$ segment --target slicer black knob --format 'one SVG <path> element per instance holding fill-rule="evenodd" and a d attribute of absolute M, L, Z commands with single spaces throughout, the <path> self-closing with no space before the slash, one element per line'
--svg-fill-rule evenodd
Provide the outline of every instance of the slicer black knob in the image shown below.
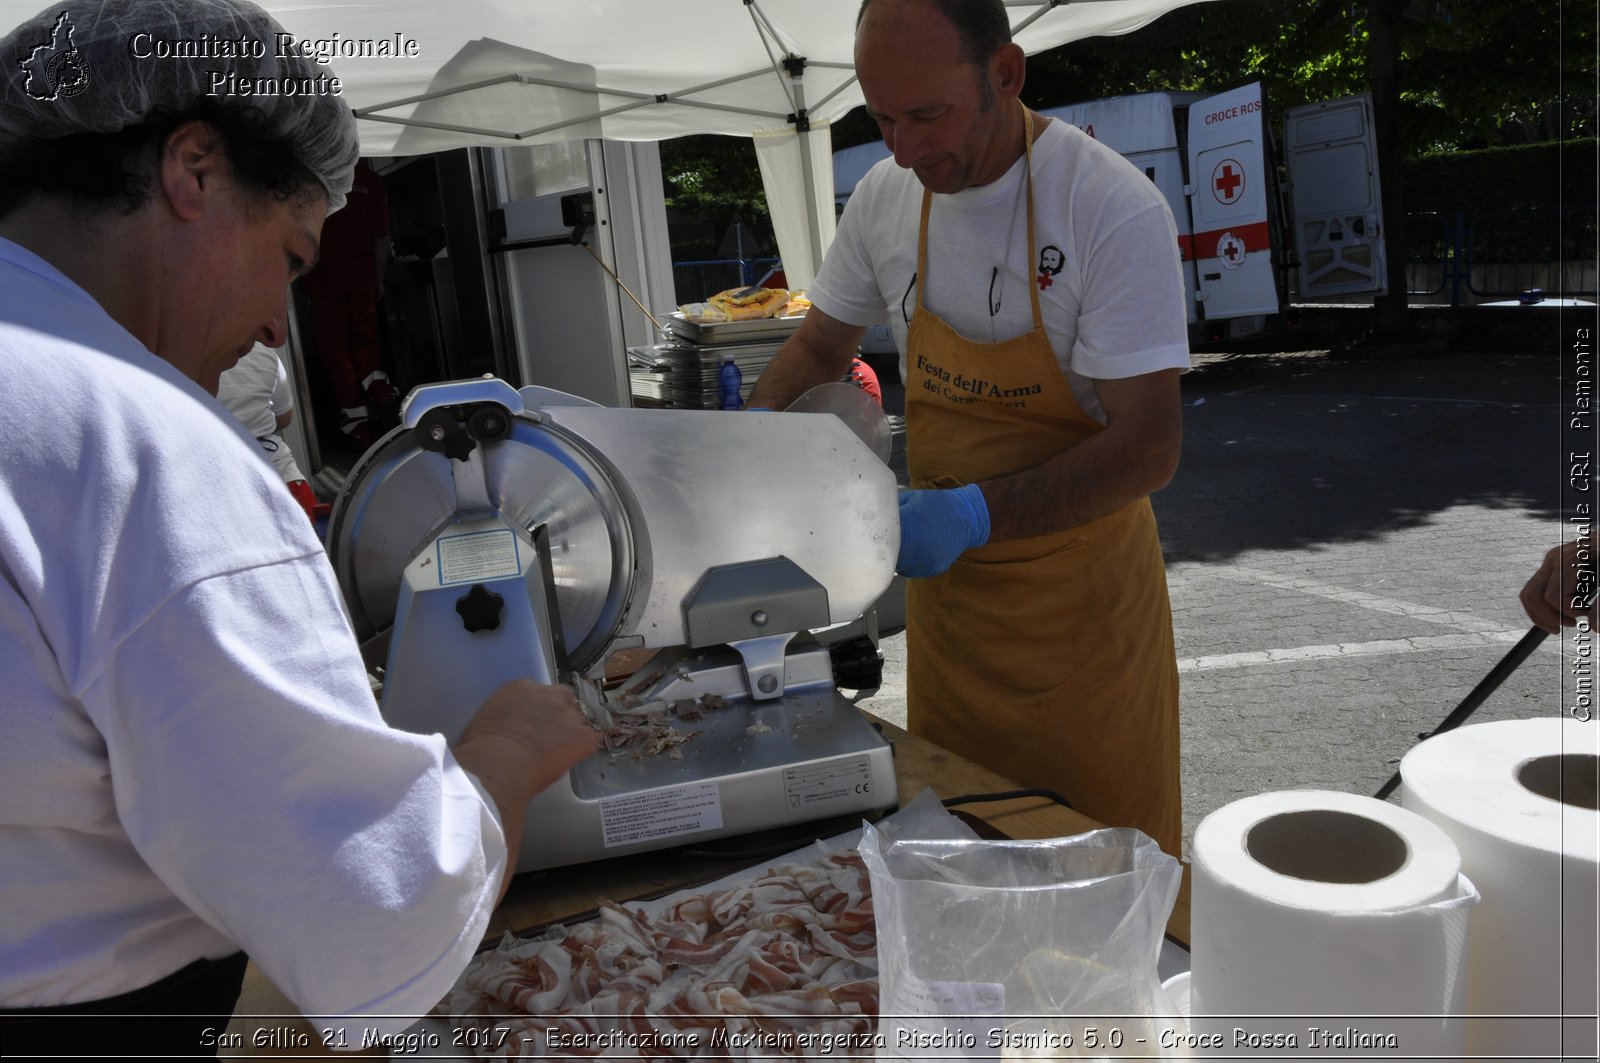
<path fill-rule="evenodd" d="M 862 635 L 829 647 L 836 687 L 854 690 L 876 689 L 881 686 L 884 663 L 884 658 L 870 638 Z"/>
<path fill-rule="evenodd" d="M 423 414 L 414 430 L 414 437 L 419 447 L 430 452 L 441 453 L 455 460 L 466 462 L 476 444 L 470 434 L 462 429 L 453 408 L 442 407 L 430 410 Z"/>
<path fill-rule="evenodd" d="M 509 437 L 513 429 L 513 421 L 508 410 L 497 404 L 486 404 L 472 410 L 467 419 L 467 431 L 472 438 L 485 444 L 498 442 Z"/>
<path fill-rule="evenodd" d="M 486 630 L 494 630 L 499 627 L 504 606 L 504 598 L 499 594 L 491 591 L 481 584 L 475 584 L 456 602 L 455 609 L 462 618 L 465 629 L 474 633 Z"/>

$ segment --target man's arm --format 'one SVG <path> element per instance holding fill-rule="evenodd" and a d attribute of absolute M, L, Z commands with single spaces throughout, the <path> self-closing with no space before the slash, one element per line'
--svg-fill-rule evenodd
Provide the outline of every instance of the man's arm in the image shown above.
<path fill-rule="evenodd" d="M 1094 382 L 1107 420 L 1105 430 L 1038 466 L 979 484 L 989 511 L 991 542 L 1049 533 L 1090 522 L 1166 485 L 1177 469 L 1182 437 L 1179 370 L 1172 369 L 1121 379 L 1099 379 Z"/>
<path fill-rule="evenodd" d="M 865 326 L 851 325 L 833 318 L 813 306 L 808 312 L 793 336 L 783 343 L 753 388 L 747 406 L 783 410 L 804 392 L 820 384 L 843 379 L 865 331 Z"/>

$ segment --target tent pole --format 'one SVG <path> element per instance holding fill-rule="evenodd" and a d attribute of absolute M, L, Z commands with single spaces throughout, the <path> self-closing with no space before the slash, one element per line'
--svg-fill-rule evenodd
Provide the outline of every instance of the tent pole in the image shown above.
<path fill-rule="evenodd" d="M 813 276 L 821 267 L 823 252 L 819 220 L 817 214 L 816 192 L 810 139 L 811 127 L 805 104 L 803 77 L 805 59 L 798 57 L 785 59 L 785 68 L 790 74 L 796 109 L 793 119 L 799 142 L 803 186 L 806 202 L 807 238 L 811 253 L 811 269 Z"/>
<path fill-rule="evenodd" d="M 807 243 L 810 251 L 812 276 L 820 268 L 823 252 L 820 220 L 817 215 L 816 194 L 810 139 L 810 121 L 806 106 L 803 77 L 807 60 L 802 56 L 795 55 L 788 45 L 778 39 L 778 34 L 755 0 L 744 0 L 759 39 L 766 50 L 775 74 L 781 71 L 788 76 L 788 96 L 795 111 L 787 118 L 795 127 L 799 145 L 806 219 Z M 777 45 L 783 53 L 781 59 L 773 52 L 773 45 Z"/>

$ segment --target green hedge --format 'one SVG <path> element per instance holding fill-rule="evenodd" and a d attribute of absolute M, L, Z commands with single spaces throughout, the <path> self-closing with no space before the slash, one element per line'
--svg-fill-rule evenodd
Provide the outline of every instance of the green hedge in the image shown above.
<path fill-rule="evenodd" d="M 1586 205 L 1596 203 L 1596 138 L 1560 142 L 1550 142 L 1426 156 L 1406 162 L 1402 182 L 1403 205 L 1407 213 L 1504 210 Z"/>

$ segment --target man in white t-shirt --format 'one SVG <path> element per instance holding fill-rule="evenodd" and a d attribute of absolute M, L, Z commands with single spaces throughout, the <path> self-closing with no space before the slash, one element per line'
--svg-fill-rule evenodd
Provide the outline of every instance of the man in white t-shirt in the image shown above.
<path fill-rule="evenodd" d="M 902 358 L 912 490 L 901 493 L 899 573 L 908 576 L 908 722 L 911 730 L 1030 786 L 1056 789 L 1102 823 L 1141 828 L 1174 854 L 1181 844 L 1176 662 L 1162 557 L 1147 495 L 1169 482 L 1182 441 L 1178 377 L 1190 364 L 1175 226 L 1161 194 L 1131 165 L 1075 128 L 1035 114 L 1020 103 L 1025 63 L 1000 0 L 866 0 L 857 19 L 856 68 L 868 108 L 893 153 L 859 183 L 809 295 L 813 309 L 756 384 L 749 405 L 781 409 L 810 386 L 839 377 L 867 326 L 886 315 Z"/>
<path fill-rule="evenodd" d="M 43 11 L 0 40 L 0 573 L 0 1038 L 8 1055 L 117 1052 L 163 1058 L 214 1050 L 240 991 L 246 953 L 308 1015 L 348 1017 L 378 1035 L 397 1034 L 444 996 L 472 956 L 513 868 L 528 800 L 599 745 L 569 690 L 519 681 L 495 693 L 451 750 L 441 736 L 401 733 L 381 720 L 330 567 L 313 530 L 246 433 L 213 398 L 220 375 L 256 343 L 284 343 L 288 284 L 315 260 L 323 217 L 342 203 L 358 153 L 354 118 L 339 97 L 323 92 L 241 96 L 211 92 L 211 60 L 141 52 L 129 42 L 261 42 L 228 61 L 242 82 L 317 84 L 325 68 L 273 47 L 283 29 L 241 0 L 108 1 Z"/>
<path fill-rule="evenodd" d="M 263 454 L 277 471 L 292 495 L 314 522 L 316 517 L 316 496 L 282 433 L 294 416 L 293 397 L 284 363 L 278 351 L 258 342 L 233 367 L 220 374 L 217 398 L 256 440 Z"/>

